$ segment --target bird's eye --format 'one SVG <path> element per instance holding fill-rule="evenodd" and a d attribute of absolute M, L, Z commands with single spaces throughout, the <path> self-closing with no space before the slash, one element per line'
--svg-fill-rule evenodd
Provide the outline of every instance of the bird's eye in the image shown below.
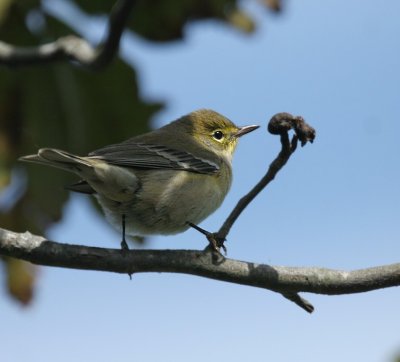
<path fill-rule="evenodd" d="M 221 140 L 224 136 L 223 132 L 221 131 L 216 131 L 213 133 L 213 137 L 217 140 Z"/>

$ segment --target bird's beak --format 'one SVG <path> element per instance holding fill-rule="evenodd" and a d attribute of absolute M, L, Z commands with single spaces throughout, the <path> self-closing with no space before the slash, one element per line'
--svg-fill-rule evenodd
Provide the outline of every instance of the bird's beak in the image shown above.
<path fill-rule="evenodd" d="M 251 132 L 260 127 L 261 126 L 255 125 L 252 125 L 248 126 L 240 127 L 238 131 L 233 135 L 236 137 L 240 137 L 250 132 Z"/>

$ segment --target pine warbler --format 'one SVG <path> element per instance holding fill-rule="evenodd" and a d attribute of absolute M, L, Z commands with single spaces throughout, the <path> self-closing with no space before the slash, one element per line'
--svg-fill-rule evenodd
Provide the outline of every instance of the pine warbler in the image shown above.
<path fill-rule="evenodd" d="M 98 200 L 109 222 L 122 231 L 121 248 L 126 249 L 125 233 L 132 236 L 142 236 L 152 234 L 175 234 L 188 230 L 190 223 L 197 225 L 218 208 L 224 199 L 230 187 L 232 179 L 231 161 L 239 137 L 258 128 L 254 125 L 238 127 L 225 117 L 215 111 L 203 109 L 190 113 L 159 129 L 129 139 L 121 143 L 110 145 L 92 152 L 88 156 L 82 157 L 53 148 L 41 148 L 36 155 L 21 156 L 21 160 L 56 167 L 77 174 L 82 180 L 68 187 L 69 190 L 94 195 Z"/>

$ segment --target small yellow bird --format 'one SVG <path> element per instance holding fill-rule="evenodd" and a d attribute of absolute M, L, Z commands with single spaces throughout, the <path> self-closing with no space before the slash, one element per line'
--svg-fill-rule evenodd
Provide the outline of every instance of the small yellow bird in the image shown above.
<path fill-rule="evenodd" d="M 224 199 L 230 187 L 232 179 L 231 161 L 239 137 L 258 128 L 254 125 L 239 127 L 222 115 L 212 110 L 203 109 L 188 114 L 161 128 L 129 139 L 121 143 L 110 145 L 92 152 L 88 156 L 82 157 L 53 148 L 41 148 L 37 154 L 20 157 L 22 161 L 32 162 L 59 168 L 77 174 L 82 180 L 68 187 L 69 190 L 94 195 L 102 207 L 106 217 L 110 223 L 122 231 L 121 248 L 128 249 L 124 233 L 133 236 L 141 236 L 155 234 L 169 235 L 179 233 L 188 229 L 191 224 L 198 224 L 218 208 Z"/>

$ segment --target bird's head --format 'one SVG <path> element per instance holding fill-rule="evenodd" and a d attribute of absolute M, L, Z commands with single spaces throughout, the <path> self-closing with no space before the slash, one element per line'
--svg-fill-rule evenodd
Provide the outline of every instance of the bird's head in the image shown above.
<path fill-rule="evenodd" d="M 256 125 L 243 126 L 241 127 L 237 126 L 227 118 L 213 110 L 202 109 L 197 111 L 193 112 L 186 116 L 186 119 L 191 123 L 192 135 L 196 141 L 206 148 L 220 156 L 231 159 L 239 138 L 244 135 L 260 127 Z"/>

